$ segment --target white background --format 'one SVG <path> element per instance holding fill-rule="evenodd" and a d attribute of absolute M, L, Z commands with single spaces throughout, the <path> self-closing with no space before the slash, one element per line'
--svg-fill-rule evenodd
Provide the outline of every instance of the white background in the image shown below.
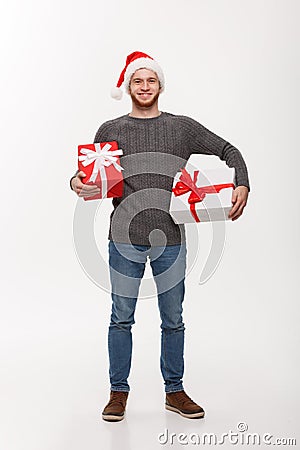
<path fill-rule="evenodd" d="M 297 181 L 299 166 L 298 118 L 299 114 L 299 2 L 295 0 L 188 0 L 177 5 L 174 1 L 81 1 L 55 0 L 51 2 L 10 0 L 1 6 L 1 189 L 1 367 L 0 450 L 154 449 L 163 447 L 156 437 L 167 428 L 172 433 L 224 433 L 237 430 L 237 422 L 248 423 L 248 432 L 269 433 L 278 437 L 299 439 L 299 298 L 297 265 L 299 257 L 299 187 Z M 127 96 L 119 103 L 110 98 L 110 89 L 117 81 L 127 55 L 136 49 L 148 53 L 161 63 L 166 76 L 166 90 L 160 101 L 160 110 L 191 116 L 239 148 L 247 163 L 250 175 L 251 191 L 244 215 L 235 223 L 228 223 L 225 253 L 216 273 L 205 285 L 198 285 L 200 265 L 187 277 L 185 302 L 186 354 L 185 387 L 189 395 L 206 408 L 206 419 L 191 421 L 164 410 L 164 390 L 159 368 L 160 323 L 155 298 L 138 303 L 134 328 L 134 349 L 127 416 L 122 423 L 111 424 L 101 421 L 101 413 L 109 394 L 106 336 L 110 312 L 110 296 L 90 281 L 78 262 L 73 245 L 72 224 L 77 198 L 69 189 L 68 180 L 75 170 L 77 145 L 92 142 L 99 125 L 106 120 L 129 112 L 130 102 Z M 107 203 L 96 231 L 99 247 L 106 250 L 109 207 Z M 208 228 L 201 228 L 204 249 Z M 178 442 L 171 448 L 183 448 Z"/>

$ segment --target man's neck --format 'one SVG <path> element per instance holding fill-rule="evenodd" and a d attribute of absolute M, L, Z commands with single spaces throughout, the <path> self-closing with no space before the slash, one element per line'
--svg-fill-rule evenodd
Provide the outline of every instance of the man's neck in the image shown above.
<path fill-rule="evenodd" d="M 138 107 L 137 105 L 133 104 L 132 106 L 132 110 L 129 114 L 130 117 L 141 118 L 152 118 L 160 116 L 161 112 L 159 111 L 158 106 L 157 104 L 149 108 Z"/>

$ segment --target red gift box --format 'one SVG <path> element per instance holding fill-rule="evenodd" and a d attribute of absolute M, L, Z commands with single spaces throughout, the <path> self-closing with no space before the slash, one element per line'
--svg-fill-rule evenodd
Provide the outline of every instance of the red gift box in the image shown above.
<path fill-rule="evenodd" d="M 123 169 L 120 164 L 119 155 L 123 154 L 122 150 L 118 148 L 118 144 L 117 141 L 105 142 L 78 146 L 78 169 L 87 175 L 82 180 L 83 184 L 96 185 L 100 188 L 100 193 L 91 197 L 84 197 L 84 200 L 89 200 L 116 197 L 122 197 L 123 191 L 123 180 L 122 171 Z"/>

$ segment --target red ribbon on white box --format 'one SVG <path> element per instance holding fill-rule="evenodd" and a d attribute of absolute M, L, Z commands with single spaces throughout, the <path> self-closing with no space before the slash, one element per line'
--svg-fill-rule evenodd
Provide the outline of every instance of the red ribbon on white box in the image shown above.
<path fill-rule="evenodd" d="M 175 186 L 172 190 L 175 196 L 180 196 L 187 193 L 190 193 L 188 200 L 190 206 L 190 210 L 192 215 L 196 222 L 200 222 L 199 218 L 196 211 L 196 203 L 203 201 L 207 194 L 214 194 L 219 193 L 222 189 L 229 188 L 235 189 L 235 185 L 232 183 L 226 183 L 214 185 L 203 186 L 197 187 L 196 184 L 199 172 L 199 170 L 194 171 L 193 180 L 190 175 L 185 168 L 181 169 L 181 173 L 182 172 L 178 181 Z"/>
<path fill-rule="evenodd" d="M 112 164 L 116 170 L 120 172 L 125 169 L 118 164 L 118 156 L 123 154 L 123 150 L 119 149 L 110 151 L 111 145 L 107 143 L 101 148 L 100 143 L 94 143 L 95 151 L 93 150 L 82 147 L 80 150 L 81 156 L 78 157 L 79 161 L 81 161 L 83 166 L 85 167 L 93 163 L 94 165 L 92 173 L 88 181 L 95 182 L 99 171 L 102 185 L 102 198 L 106 197 L 107 191 L 107 180 L 105 168 Z"/>

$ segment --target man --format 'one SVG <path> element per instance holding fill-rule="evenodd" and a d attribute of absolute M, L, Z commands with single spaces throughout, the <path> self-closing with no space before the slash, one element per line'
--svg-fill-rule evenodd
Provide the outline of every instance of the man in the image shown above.
<path fill-rule="evenodd" d="M 236 177 L 232 200 L 233 205 L 229 217 L 234 221 L 242 215 L 250 189 L 246 165 L 239 150 L 189 117 L 175 115 L 159 111 L 158 100 L 165 84 L 163 72 L 157 62 L 144 53 L 136 52 L 129 55 L 112 96 L 120 99 L 120 88 L 123 83 L 132 100 L 132 109 L 129 114 L 104 123 L 97 132 L 94 142 L 116 141 L 123 152 L 121 163 L 124 169 L 124 190 L 122 198 L 113 198 L 114 209 L 110 219 L 109 242 L 109 261 L 112 295 L 112 309 L 108 335 L 109 369 L 111 387 L 110 398 L 102 413 L 102 419 L 109 421 L 123 420 L 129 389 L 128 378 L 130 370 L 132 350 L 132 337 L 131 332 L 140 283 L 144 273 L 147 257 L 149 259 L 157 289 L 158 304 L 161 318 L 161 349 L 160 364 L 166 392 L 165 408 L 188 418 L 204 418 L 204 410 L 185 393 L 182 381 L 184 366 L 183 352 L 185 327 L 182 318 L 182 309 L 186 263 L 185 226 L 175 224 L 168 212 L 174 175 L 184 166 L 191 153 L 213 154 L 225 161 L 229 167 L 235 167 Z M 81 180 L 86 175 L 79 171 L 70 181 L 72 189 L 80 196 L 92 196 L 100 191 L 96 186 L 84 185 Z"/>

